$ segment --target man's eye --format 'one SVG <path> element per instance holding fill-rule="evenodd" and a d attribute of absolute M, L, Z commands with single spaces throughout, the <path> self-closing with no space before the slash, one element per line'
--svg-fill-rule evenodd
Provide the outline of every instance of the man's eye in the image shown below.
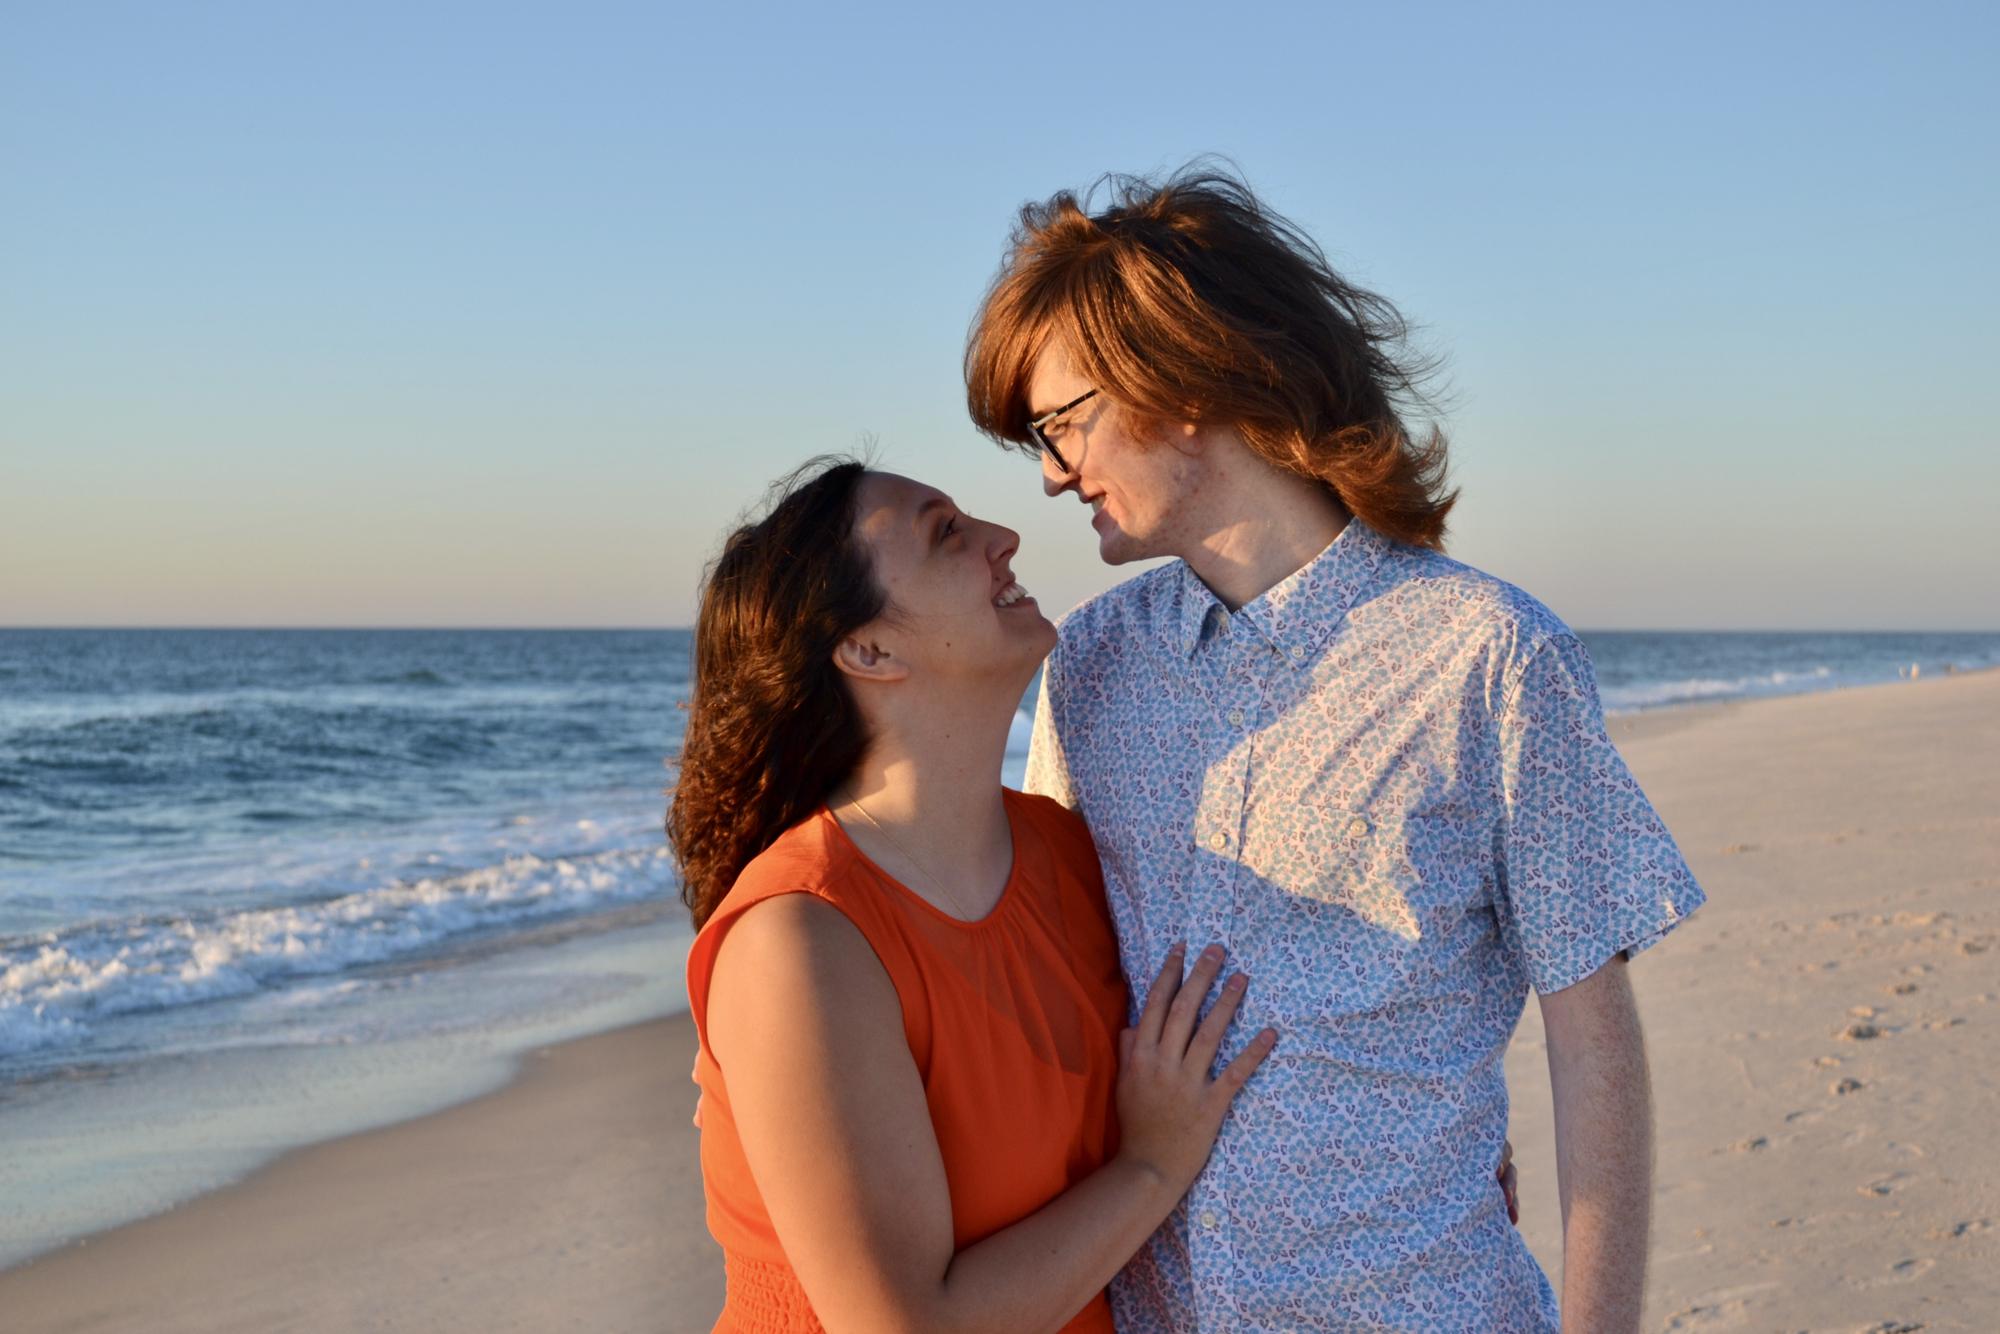
<path fill-rule="evenodd" d="M 955 517 L 947 520 L 941 531 L 940 540 L 951 537 L 957 530 L 957 526 Z"/>

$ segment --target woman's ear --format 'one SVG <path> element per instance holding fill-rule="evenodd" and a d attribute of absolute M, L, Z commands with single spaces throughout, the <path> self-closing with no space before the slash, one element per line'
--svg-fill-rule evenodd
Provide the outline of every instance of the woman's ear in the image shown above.
<path fill-rule="evenodd" d="M 833 660 L 837 669 L 855 679 L 885 683 L 903 680 L 909 676 L 909 667 L 874 641 L 850 635 L 843 639 L 834 651 Z"/>

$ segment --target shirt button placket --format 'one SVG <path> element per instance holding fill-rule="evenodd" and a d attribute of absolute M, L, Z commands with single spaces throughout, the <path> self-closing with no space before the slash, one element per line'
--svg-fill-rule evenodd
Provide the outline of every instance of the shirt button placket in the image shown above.
<path fill-rule="evenodd" d="M 1198 1329 L 1205 1332 L 1241 1329 L 1232 1295 L 1238 1278 L 1231 1239 L 1225 1180 L 1229 1164 L 1220 1143 L 1189 1201 L 1189 1242 Z"/>

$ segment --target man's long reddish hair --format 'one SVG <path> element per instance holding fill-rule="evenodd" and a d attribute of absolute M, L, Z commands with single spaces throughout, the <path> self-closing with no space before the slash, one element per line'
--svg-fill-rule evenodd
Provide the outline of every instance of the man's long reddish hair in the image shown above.
<path fill-rule="evenodd" d="M 776 485 L 765 516 L 733 531 L 704 579 L 695 635 L 692 700 L 665 827 L 683 876 L 683 896 L 697 928 L 707 920 L 747 863 L 793 825 L 817 810 L 857 768 L 870 741 L 864 720 L 832 659 L 842 638 L 883 614 L 888 604 L 865 549 L 854 535 L 857 490 L 867 470 L 859 460 L 815 458 Z"/>
<path fill-rule="evenodd" d="M 1388 537 L 1439 548 L 1456 492 L 1445 489 L 1446 440 L 1435 427 L 1414 438 L 1403 422 L 1405 409 L 1426 403 L 1422 385 L 1436 367 L 1409 347 L 1407 323 L 1387 300 L 1342 280 L 1310 237 L 1260 203 L 1241 181 L 1209 169 L 1190 167 L 1159 184 L 1135 177 L 1109 177 L 1110 206 L 1094 214 L 1070 191 L 1023 207 L 1004 263 L 972 328 L 964 361 L 969 409 L 976 426 L 996 440 L 1028 446 L 1028 380 L 1043 349 L 1061 348 L 1077 373 L 1114 402 L 1155 421 L 1217 422 L 1234 426 L 1248 446 L 1275 467 L 1323 482 L 1349 511 Z"/>

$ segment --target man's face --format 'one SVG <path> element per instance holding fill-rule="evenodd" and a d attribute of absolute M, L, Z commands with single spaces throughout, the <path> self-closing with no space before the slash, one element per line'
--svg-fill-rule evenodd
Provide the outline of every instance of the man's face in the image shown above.
<path fill-rule="evenodd" d="M 1112 565 L 1181 553 L 1188 518 L 1186 502 L 1199 485 L 1198 460 L 1174 445 L 1179 426 L 1166 424 L 1157 439 L 1140 438 L 1138 416 L 1101 391 L 1049 423 L 1044 429 L 1071 468 L 1062 472 L 1045 452 L 1042 462 L 1045 492 L 1053 498 L 1069 491 L 1092 510 L 1090 522 L 1098 537 L 1101 560 Z M 1029 415 L 1035 418 L 1097 387 L 1073 371 L 1062 348 L 1051 345 L 1037 358 L 1028 386 Z"/>

